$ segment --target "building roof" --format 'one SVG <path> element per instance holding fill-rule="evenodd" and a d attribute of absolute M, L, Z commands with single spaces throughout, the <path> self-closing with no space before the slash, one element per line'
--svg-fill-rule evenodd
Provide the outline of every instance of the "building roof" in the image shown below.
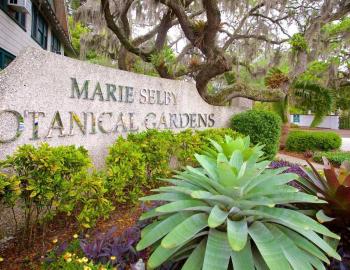
<path fill-rule="evenodd" d="M 65 52 L 69 55 L 77 55 L 72 45 L 68 25 L 67 12 L 64 0 L 32 0 L 33 3 L 35 3 L 41 12 L 41 13 L 49 23 L 51 26 L 53 31 L 57 37 L 62 43 L 65 49 Z"/>

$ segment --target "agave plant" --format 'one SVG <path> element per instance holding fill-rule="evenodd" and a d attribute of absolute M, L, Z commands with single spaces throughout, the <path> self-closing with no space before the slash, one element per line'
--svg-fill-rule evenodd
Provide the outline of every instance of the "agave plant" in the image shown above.
<path fill-rule="evenodd" d="M 250 147 L 249 138 L 238 138 L 234 140 L 227 136 L 223 142 L 212 141 L 214 148 L 196 157 L 200 165 L 198 168 L 188 167 L 183 171 L 178 173 L 171 179 L 162 179 L 173 185 L 156 188 L 156 194 L 141 198 L 145 201 L 163 201 L 167 203 L 142 215 L 141 219 L 154 218 L 154 222 L 143 229 L 137 249 L 142 250 L 151 246 L 153 250 L 148 262 L 148 269 L 154 269 L 169 261 L 183 261 L 181 270 L 225 270 L 230 269 L 239 270 L 270 269 L 274 270 L 289 269 L 325 269 L 324 263 L 329 263 L 327 255 L 340 260 L 339 254 L 323 239 L 323 235 L 333 239 L 340 239 L 337 235 L 307 215 L 308 211 L 296 209 L 295 203 L 325 203 L 315 196 L 300 192 L 286 183 L 298 177 L 294 174 L 282 173 L 286 168 L 268 169 L 269 162 L 261 160 L 262 153 L 261 146 Z"/>

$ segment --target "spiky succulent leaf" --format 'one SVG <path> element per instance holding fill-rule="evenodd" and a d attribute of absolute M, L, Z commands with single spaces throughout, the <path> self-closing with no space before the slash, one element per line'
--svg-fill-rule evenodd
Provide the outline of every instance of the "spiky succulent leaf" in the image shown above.
<path fill-rule="evenodd" d="M 304 169 L 304 171 L 308 177 L 304 179 L 297 179 L 303 191 L 312 195 L 320 197 L 322 200 L 327 201 L 327 205 L 313 206 L 320 210 L 318 218 L 321 222 L 332 221 L 321 215 L 326 214 L 330 218 L 334 218 L 336 223 L 342 224 L 346 226 L 350 226 L 350 166 L 349 162 L 345 161 L 337 171 L 324 156 L 323 157 L 324 167 L 324 175 L 320 174 L 310 162 L 308 162 L 312 172 Z"/>

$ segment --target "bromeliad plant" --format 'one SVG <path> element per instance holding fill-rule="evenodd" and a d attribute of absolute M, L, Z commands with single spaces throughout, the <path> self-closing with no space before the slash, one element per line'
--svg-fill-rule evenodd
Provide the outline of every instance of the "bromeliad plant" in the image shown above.
<path fill-rule="evenodd" d="M 198 168 L 188 167 L 173 178 L 164 180 L 174 185 L 157 188 L 158 194 L 145 197 L 141 200 L 150 201 L 163 201 L 167 203 L 144 214 L 141 219 L 157 218 L 154 222 L 143 229 L 141 241 L 136 245 L 139 251 L 151 246 L 154 250 L 148 261 L 148 269 L 154 269 L 169 261 L 183 261 L 182 270 L 223 270 L 230 269 L 239 270 L 270 269 L 274 270 L 287 269 L 325 269 L 324 263 L 329 263 L 327 256 L 340 259 L 335 250 L 322 238 L 324 236 L 339 240 L 339 237 L 307 215 L 308 211 L 300 211 L 291 203 L 313 203 L 317 204 L 325 202 L 316 197 L 300 192 L 296 188 L 286 185 L 290 181 L 297 178 L 296 174 L 282 173 L 286 168 L 268 169 L 269 161 L 260 160 L 263 154 L 261 146 L 250 147 L 249 137 L 233 139 L 227 136 L 223 142 L 211 141 L 215 148 L 195 157 L 200 164 Z"/>
<path fill-rule="evenodd" d="M 318 207 L 323 209 L 323 213 L 319 212 L 319 218 L 325 214 L 329 217 L 339 219 L 337 220 L 350 226 L 350 164 L 348 161 L 344 161 L 338 171 L 336 171 L 327 158 L 323 157 L 324 169 L 324 175 L 317 171 L 313 165 L 308 161 L 309 165 L 312 170 L 311 172 L 307 170 L 303 169 L 307 176 L 306 178 L 301 178 L 298 180 L 302 186 L 303 190 L 307 193 L 318 196 L 320 198 L 328 202 L 329 203 Z M 330 221 L 328 218 L 323 221 Z"/>
<path fill-rule="evenodd" d="M 304 169 L 304 171 L 307 175 L 307 177 L 299 179 L 300 186 L 307 194 L 316 195 L 323 200 L 327 201 L 329 203 L 322 205 L 313 205 L 318 211 L 316 216 L 320 222 L 324 222 L 326 226 L 332 229 L 332 231 L 337 232 L 341 237 L 338 247 L 338 252 L 342 258 L 341 262 L 332 260 L 330 269 L 349 269 L 350 265 L 350 182 L 350 164 L 348 161 L 344 161 L 339 169 L 340 170 L 335 170 L 326 157 L 322 157 L 324 165 L 323 174 L 317 171 L 309 161 L 311 172 Z"/>

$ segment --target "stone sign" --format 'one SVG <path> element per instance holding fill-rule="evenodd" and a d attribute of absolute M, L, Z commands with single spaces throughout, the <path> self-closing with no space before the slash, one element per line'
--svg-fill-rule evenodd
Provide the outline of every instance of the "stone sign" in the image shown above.
<path fill-rule="evenodd" d="M 68 145 L 73 144 L 87 148 L 96 166 L 102 166 L 109 147 L 118 136 L 153 128 L 160 129 L 169 129 L 177 131 L 189 128 L 194 129 L 201 129 L 227 126 L 231 116 L 244 108 L 239 106 L 219 107 L 209 105 L 200 97 L 194 85 L 186 82 L 162 79 L 95 65 L 61 56 L 38 49 L 28 48 L 8 67 L 0 73 L 0 160 L 13 152 L 19 145 L 28 144 L 37 145 L 42 142 L 47 142 L 51 145 Z"/>

